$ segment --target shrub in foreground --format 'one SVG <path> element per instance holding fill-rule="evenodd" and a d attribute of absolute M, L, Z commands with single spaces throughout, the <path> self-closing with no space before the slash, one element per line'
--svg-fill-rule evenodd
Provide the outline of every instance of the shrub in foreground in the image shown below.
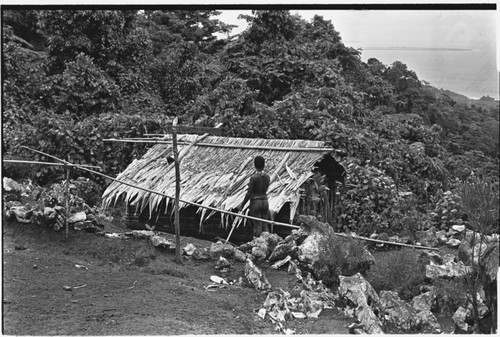
<path fill-rule="evenodd" d="M 396 291 L 402 299 L 409 300 L 420 293 L 420 286 L 424 284 L 425 274 L 425 265 L 419 259 L 419 251 L 412 249 L 403 249 L 385 252 L 375 255 L 376 264 L 369 270 L 366 276 L 367 279 L 376 291 L 387 290 Z"/>
<path fill-rule="evenodd" d="M 359 272 L 364 274 L 370 268 L 373 263 L 373 258 L 370 253 L 366 250 L 362 241 L 333 235 L 326 235 L 319 241 L 319 251 L 318 260 L 314 263 L 312 268 L 315 277 L 322 280 L 325 284 L 330 286 L 339 284 L 339 275 L 351 276 Z"/>

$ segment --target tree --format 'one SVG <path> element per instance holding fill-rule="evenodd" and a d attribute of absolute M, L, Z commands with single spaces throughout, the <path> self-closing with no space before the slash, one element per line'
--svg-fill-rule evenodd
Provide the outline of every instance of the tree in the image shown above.
<path fill-rule="evenodd" d="M 383 76 L 390 84 L 394 85 L 396 94 L 400 94 L 406 91 L 411 88 L 420 88 L 421 86 L 420 80 L 414 71 L 408 69 L 406 65 L 400 61 L 396 61 L 386 70 Z"/>
<path fill-rule="evenodd" d="M 478 100 L 481 101 L 494 102 L 495 100 L 495 99 L 491 97 L 488 94 L 487 96 L 483 96 Z"/>
<path fill-rule="evenodd" d="M 146 30 L 135 25 L 136 11 L 124 10 L 49 10 L 40 12 L 39 19 L 40 30 L 47 36 L 48 60 L 48 74 L 51 79 L 48 96 L 53 100 L 48 104 L 58 113 L 70 112 L 79 117 L 99 112 L 116 111 L 119 107 L 119 101 L 122 96 L 133 96 L 145 90 L 150 90 L 150 67 L 152 51 L 150 38 Z"/>
<path fill-rule="evenodd" d="M 247 20 L 249 27 L 243 34 L 243 36 L 253 48 L 258 49 L 258 46 L 264 42 L 270 40 L 278 40 L 283 39 L 288 41 L 293 39 L 296 35 L 297 20 L 289 14 L 289 11 L 283 10 L 252 10 L 253 16 L 245 15 L 241 15 L 240 17 Z"/>
<path fill-rule="evenodd" d="M 377 59 L 375 58 L 371 58 L 367 60 L 367 63 L 368 69 L 373 75 L 377 76 L 381 76 L 387 71 L 387 67 L 381 62 Z"/>
<path fill-rule="evenodd" d="M 120 91 L 118 85 L 104 72 L 95 65 L 93 59 L 83 53 L 76 55 L 75 61 L 65 62 L 65 69 L 61 75 L 55 75 L 55 81 L 54 112 L 59 114 L 66 113 L 71 114 L 76 118 L 80 118 L 109 111 L 115 111 L 120 97 Z"/>
<path fill-rule="evenodd" d="M 154 55 L 160 54 L 166 50 L 176 46 L 177 44 L 186 42 L 194 44 L 199 52 L 204 52 L 213 54 L 225 44 L 225 40 L 217 40 L 215 33 L 226 33 L 236 26 L 226 24 L 215 18 L 220 12 L 213 10 L 147 10 L 139 16 L 141 26 L 146 27 L 150 34 L 153 44 L 153 49 Z"/>
<path fill-rule="evenodd" d="M 34 50 L 40 51 L 44 50 L 44 46 L 46 42 L 46 37 L 42 34 L 40 32 L 37 25 L 39 12 L 38 10 L 24 10 L 4 10 L 2 17 L 3 25 L 12 27 L 14 35 L 22 40 L 25 44 L 29 44 Z"/>
<path fill-rule="evenodd" d="M 9 100 L 15 101 L 15 104 L 22 105 L 28 105 L 40 97 L 41 87 L 46 83 L 45 68 L 45 59 L 44 54 L 33 50 L 32 46 L 25 45 L 25 41 L 20 41 L 10 26 L 4 26 L 3 33 L 2 75 L 3 79 L 3 94 L 4 104 Z M 4 108 L 9 106 L 7 103 Z"/>
<path fill-rule="evenodd" d="M 51 62 L 51 73 L 55 74 L 63 72 L 67 60 L 74 60 L 76 56 L 82 53 L 92 58 L 97 66 L 106 69 L 115 62 L 120 63 L 121 59 L 131 57 L 126 51 L 126 38 L 134 29 L 133 23 L 136 15 L 136 11 L 124 10 L 45 10 L 40 12 L 39 23 L 41 31 L 48 37 L 47 42 L 48 51 Z"/>

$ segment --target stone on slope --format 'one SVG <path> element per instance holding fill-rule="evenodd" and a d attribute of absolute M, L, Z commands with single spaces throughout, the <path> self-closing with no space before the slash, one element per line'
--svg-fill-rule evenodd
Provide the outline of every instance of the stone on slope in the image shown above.
<path fill-rule="evenodd" d="M 87 218 L 87 216 L 85 212 L 79 212 L 77 213 L 71 214 L 69 215 L 67 220 L 69 224 L 73 224 L 73 223 L 85 221 Z"/>
<path fill-rule="evenodd" d="M 190 243 L 187 244 L 187 245 L 182 248 L 185 255 L 186 254 L 188 256 L 192 256 L 195 250 L 197 249 L 194 244 Z"/>
<path fill-rule="evenodd" d="M 212 257 L 211 252 L 209 248 L 196 248 L 193 252 L 192 256 L 195 260 L 208 261 L 212 259 Z"/>
<path fill-rule="evenodd" d="M 14 206 L 9 209 L 6 214 L 6 219 L 11 219 L 15 218 L 19 223 L 32 223 L 33 221 L 33 214 L 34 214 L 33 210 L 26 208 L 28 207 L 22 206 Z"/>
<path fill-rule="evenodd" d="M 383 332 L 382 323 L 373 310 L 372 306 L 378 306 L 379 302 L 379 297 L 371 285 L 364 279 L 362 275 L 358 273 L 356 275 L 347 277 L 343 276 L 339 276 L 340 282 L 338 290 L 339 296 L 353 305 L 355 315 L 362 325 L 364 331 L 370 334 L 382 334 Z"/>
<path fill-rule="evenodd" d="M 241 262 L 245 262 L 247 258 L 246 254 L 244 253 L 240 250 L 236 248 L 234 250 L 234 259 L 237 261 Z"/>
<path fill-rule="evenodd" d="M 302 221 L 302 226 L 308 229 L 309 234 L 298 248 L 298 260 L 306 264 L 314 273 L 316 277 L 328 282 L 332 275 L 337 275 L 352 276 L 359 272 L 366 272 L 376 262 L 370 252 L 360 243 L 354 242 L 350 243 L 348 238 L 341 237 L 335 234 L 332 227 L 327 223 L 323 223 L 311 216 L 300 216 L 298 221 Z M 342 263 L 335 264 L 333 259 L 343 259 Z M 325 254 L 330 261 L 333 263 L 325 263 Z"/>
<path fill-rule="evenodd" d="M 471 271 L 471 267 L 467 266 L 461 261 L 457 263 L 450 261 L 442 265 L 435 264 L 431 261 L 430 265 L 426 265 L 426 270 L 425 274 L 426 278 L 433 280 L 440 278 L 457 278 L 461 277 L 465 275 Z"/>
<path fill-rule="evenodd" d="M 471 333 L 472 331 L 472 327 L 469 323 L 471 320 L 471 314 L 470 310 L 467 309 L 461 306 L 460 306 L 453 315 L 452 319 L 455 324 L 455 332 L 460 334 L 467 333 Z"/>
<path fill-rule="evenodd" d="M 420 321 L 415 310 L 407 303 L 401 300 L 396 292 L 390 291 L 381 291 L 379 295 L 380 302 L 380 308 L 384 316 L 385 326 L 392 332 L 398 332 L 409 333 L 417 331 L 420 325 Z"/>
<path fill-rule="evenodd" d="M 265 275 L 264 276 L 263 272 L 248 258 L 245 267 L 245 276 L 248 281 L 255 289 L 260 290 L 267 290 L 271 289 L 271 286 Z"/>
<path fill-rule="evenodd" d="M 227 259 L 222 256 L 219 256 L 219 258 L 216 263 L 215 265 L 215 269 L 222 269 L 227 268 L 231 266 L 231 264 Z"/>
<path fill-rule="evenodd" d="M 235 248 L 231 245 L 229 244 L 225 244 L 221 242 L 215 242 L 217 243 L 212 243 L 210 247 L 210 253 L 213 259 L 218 259 L 220 255 L 226 258 L 230 258 L 233 257 Z"/>
<path fill-rule="evenodd" d="M 421 322 L 421 326 L 422 332 L 435 333 L 441 333 L 441 327 L 437 319 L 431 311 L 437 306 L 437 296 L 434 290 L 431 290 L 417 296 L 412 299 L 411 304 L 417 313 L 417 315 Z"/>
<path fill-rule="evenodd" d="M 438 245 L 439 243 L 438 239 L 436 235 L 436 229 L 435 227 L 431 227 L 431 228 L 425 231 L 419 231 L 415 232 L 416 240 L 424 246 L 430 247 L 434 247 Z"/>
<path fill-rule="evenodd" d="M 161 248 L 168 248 L 168 249 L 175 243 L 169 240 L 164 237 L 158 235 L 154 235 L 150 237 L 150 239 L 154 247 Z"/>
<path fill-rule="evenodd" d="M 287 256 L 290 255 L 290 256 L 294 255 L 295 252 L 297 248 L 296 242 L 294 241 L 290 241 L 292 242 L 282 242 L 278 244 L 272 252 L 269 257 L 269 261 L 274 261 L 281 260 Z"/>

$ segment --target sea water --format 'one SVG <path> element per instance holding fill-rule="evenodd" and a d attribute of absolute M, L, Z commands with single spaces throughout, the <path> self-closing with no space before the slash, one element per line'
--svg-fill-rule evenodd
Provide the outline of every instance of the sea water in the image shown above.
<path fill-rule="evenodd" d="M 425 48 L 419 49 L 415 48 L 401 49 L 394 48 L 388 49 L 376 49 L 364 48 L 361 55 L 363 61 L 365 62 L 370 58 L 376 58 L 387 66 L 396 61 L 400 61 L 408 66 L 408 70 L 413 70 L 417 75 L 419 79 L 427 82 L 434 87 L 441 89 L 446 89 L 466 96 L 470 98 L 477 99 L 487 95 L 499 100 L 499 73 L 496 66 L 496 61 L 494 57 L 487 57 L 492 54 L 483 52 L 485 51 L 462 49 L 439 49 Z"/>

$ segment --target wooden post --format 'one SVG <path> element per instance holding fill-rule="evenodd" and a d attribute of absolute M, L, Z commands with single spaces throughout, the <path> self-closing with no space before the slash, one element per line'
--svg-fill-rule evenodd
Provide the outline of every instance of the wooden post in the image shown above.
<path fill-rule="evenodd" d="M 336 182 L 334 179 L 332 188 L 330 190 L 330 201 L 331 209 L 332 225 L 335 227 L 336 226 L 338 222 L 337 223 L 336 206 Z"/>
<path fill-rule="evenodd" d="M 65 169 L 66 173 L 66 177 L 65 196 L 65 222 L 64 220 L 65 228 L 65 236 L 67 240 L 69 236 L 69 226 L 68 222 L 69 210 L 69 174 L 70 169 L 67 165 Z M 68 162 L 70 161 L 70 157 L 68 154 Z"/>
<path fill-rule="evenodd" d="M 175 118 L 173 122 L 172 134 L 173 144 L 173 150 L 175 170 L 176 182 L 175 191 L 174 212 L 175 216 L 174 217 L 175 237 L 176 241 L 175 258 L 175 263 L 182 264 L 181 256 L 180 239 L 180 230 L 179 209 L 180 187 L 180 178 L 179 157 L 177 145 L 177 133 L 175 127 L 177 124 L 177 118 Z"/>
<path fill-rule="evenodd" d="M 309 215 L 310 215 L 311 208 L 310 201 L 310 184 L 309 180 L 306 180 L 305 185 L 305 200 L 306 214 Z"/>
<path fill-rule="evenodd" d="M 217 124 L 215 128 L 201 127 L 197 127 L 179 126 L 177 117 L 173 120 L 172 127 L 167 129 L 172 132 L 172 149 L 174 157 L 174 162 L 176 182 L 175 190 L 174 213 L 174 224 L 176 239 L 175 262 L 182 265 L 180 242 L 180 223 L 179 210 L 180 188 L 180 162 L 187 154 L 190 148 L 200 141 L 206 138 L 211 134 L 216 133 L 220 134 L 222 131 L 220 128 L 222 123 Z M 179 155 L 178 149 L 177 132 L 203 133 L 203 135 L 183 149 Z"/>

